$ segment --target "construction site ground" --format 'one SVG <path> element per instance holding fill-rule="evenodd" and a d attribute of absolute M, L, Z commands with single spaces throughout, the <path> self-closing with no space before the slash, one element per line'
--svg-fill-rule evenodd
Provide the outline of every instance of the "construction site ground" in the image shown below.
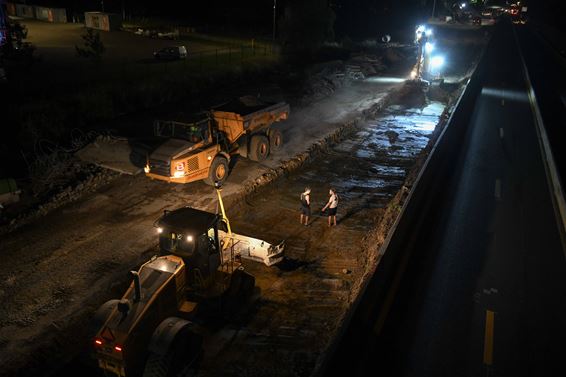
<path fill-rule="evenodd" d="M 369 265 L 377 261 L 373 235 L 393 197 L 402 189 L 405 178 L 441 120 L 446 104 L 434 101 L 410 103 L 411 96 L 392 95 L 403 87 L 401 82 L 365 79 L 339 89 L 332 95 L 302 108 L 293 109 L 290 119 L 281 125 L 287 146 L 264 163 L 258 164 L 242 159 L 236 163 L 223 191 L 234 231 L 275 242 L 285 239 L 287 259 L 278 266 L 267 267 L 249 262 L 245 267 L 255 276 L 259 292 L 249 311 L 220 327 L 208 329 L 199 376 L 309 376 L 336 333 Z M 153 222 L 164 210 L 186 205 L 211 211 L 216 210 L 215 191 L 201 182 L 185 185 L 169 184 L 139 176 L 121 176 L 91 193 L 3 236 L 0 245 L 0 300 L 0 376 L 63 375 L 97 375 L 98 371 L 87 367 L 89 320 L 98 306 L 108 299 L 119 297 L 129 282 L 127 273 L 158 252 Z M 338 214 L 338 226 L 329 228 L 318 210 L 324 205 L 330 186 L 336 187 L 341 199 Z M 313 214 L 312 223 L 308 228 L 299 224 L 299 194 L 307 184 L 312 188 Z M 467 51 L 469 61 L 459 69 L 462 77 L 468 73 L 481 46 L 475 43 Z"/>

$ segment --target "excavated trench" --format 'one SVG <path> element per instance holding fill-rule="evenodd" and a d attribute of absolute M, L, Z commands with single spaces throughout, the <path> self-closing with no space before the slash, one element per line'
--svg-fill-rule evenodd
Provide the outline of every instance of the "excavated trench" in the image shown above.
<path fill-rule="evenodd" d="M 244 205 L 231 216 L 239 231 L 273 240 L 286 239 L 288 260 L 276 269 L 265 270 L 262 266 L 250 264 L 246 268 L 255 275 L 262 292 L 253 309 L 253 316 L 240 323 L 232 323 L 222 330 L 211 334 L 206 344 L 205 356 L 201 369 L 202 376 L 273 376 L 309 376 L 340 325 L 340 321 L 356 293 L 356 289 L 367 267 L 368 253 L 367 237 L 382 219 L 385 209 L 404 184 L 407 173 L 415 166 L 416 159 L 428 143 L 445 109 L 443 104 L 434 101 L 421 109 L 390 106 L 374 119 L 360 123 L 347 139 L 329 147 L 294 173 L 280 177 L 277 182 L 248 197 Z M 319 210 L 326 202 L 328 190 L 332 185 L 341 197 L 338 215 L 338 227 L 329 228 Z M 313 223 L 308 227 L 298 224 L 299 195 L 306 185 L 312 188 Z"/>
<path fill-rule="evenodd" d="M 246 263 L 247 270 L 256 276 L 256 283 L 261 292 L 250 309 L 219 329 L 209 329 L 206 338 L 204 355 L 199 374 L 203 376 L 269 376 L 310 375 L 339 327 L 341 319 L 355 296 L 369 260 L 377 261 L 368 255 L 373 249 L 367 245 L 368 236 L 380 221 L 392 199 L 401 189 L 410 170 L 414 168 L 417 157 L 427 145 L 446 107 L 438 102 L 427 103 L 423 108 L 407 108 L 398 104 L 406 101 L 394 95 L 386 108 L 381 105 L 363 119 L 346 125 L 326 141 L 314 146 L 308 155 L 291 162 L 291 167 L 264 177 L 251 186 L 239 206 L 232 206 L 229 215 L 236 231 L 272 241 L 285 239 L 287 243 L 286 260 L 278 266 L 270 268 L 254 263 Z M 329 228 L 319 210 L 326 202 L 329 187 L 334 187 L 340 195 L 337 227 Z M 54 374 L 100 376 L 84 352 Z M 308 228 L 298 222 L 299 195 L 306 185 L 312 187 L 313 217 Z"/>

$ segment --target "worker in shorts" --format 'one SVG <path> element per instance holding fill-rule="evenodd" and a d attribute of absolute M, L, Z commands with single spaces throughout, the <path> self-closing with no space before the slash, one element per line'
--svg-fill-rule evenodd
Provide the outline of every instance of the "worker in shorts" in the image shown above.
<path fill-rule="evenodd" d="M 304 192 L 300 194 L 301 207 L 300 212 L 301 210 L 300 219 L 300 223 L 303 224 L 303 219 L 304 221 L 304 225 L 308 227 L 308 222 L 310 215 L 311 217 L 310 199 L 310 195 L 311 189 L 308 187 L 306 187 Z"/>
<path fill-rule="evenodd" d="M 328 225 L 329 227 L 333 225 L 335 226 L 337 225 L 336 220 L 336 216 L 339 198 L 334 189 L 331 188 L 329 191 L 329 200 L 327 204 L 323 207 L 322 212 L 324 212 L 328 207 Z"/>

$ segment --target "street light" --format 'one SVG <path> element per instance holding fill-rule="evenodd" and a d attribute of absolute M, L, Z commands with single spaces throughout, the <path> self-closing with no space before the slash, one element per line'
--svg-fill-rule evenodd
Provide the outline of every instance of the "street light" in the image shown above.
<path fill-rule="evenodd" d="M 431 70 L 435 70 L 440 68 L 444 65 L 445 61 L 444 57 L 440 56 L 434 56 L 436 57 L 432 57 L 430 63 Z"/>
<path fill-rule="evenodd" d="M 276 6 L 277 0 L 274 0 L 273 7 L 273 41 L 275 41 L 276 33 Z"/>

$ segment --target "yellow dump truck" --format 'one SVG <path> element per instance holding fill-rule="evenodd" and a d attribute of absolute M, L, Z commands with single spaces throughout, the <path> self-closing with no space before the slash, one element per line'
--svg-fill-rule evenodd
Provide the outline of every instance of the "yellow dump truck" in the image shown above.
<path fill-rule="evenodd" d="M 206 117 L 187 122 L 167 121 L 155 121 L 155 135 L 164 139 L 163 143 L 148 156 L 144 171 L 148 177 L 176 183 L 186 183 L 202 180 L 211 185 L 217 182 L 223 183 L 229 172 L 230 160 L 235 154 L 256 161 L 264 161 L 271 152 L 281 148 L 283 140 L 280 130 L 272 127 L 273 123 L 287 119 L 289 115 L 289 105 L 283 102 L 277 103 L 266 103 L 253 96 L 244 96 L 212 109 Z"/>

